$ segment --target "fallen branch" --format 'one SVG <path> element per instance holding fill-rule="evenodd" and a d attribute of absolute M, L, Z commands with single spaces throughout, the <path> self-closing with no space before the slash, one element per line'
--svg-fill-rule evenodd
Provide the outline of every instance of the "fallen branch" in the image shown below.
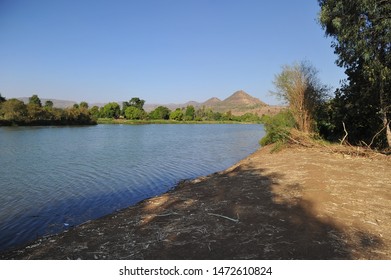
<path fill-rule="evenodd" d="M 345 140 L 348 135 L 348 133 L 346 129 L 345 123 L 343 122 L 342 122 L 345 134 L 345 135 L 341 141 L 340 144 L 342 145 L 343 144 Z"/>
<path fill-rule="evenodd" d="M 210 215 L 218 217 L 224 218 L 237 223 L 239 222 L 239 219 L 235 219 L 225 216 L 217 214 L 212 213 L 208 213 L 208 215 Z"/>
<path fill-rule="evenodd" d="M 391 121 L 387 123 L 386 123 L 380 131 L 375 134 L 370 143 L 368 146 L 370 148 L 374 141 L 377 136 L 385 129 L 390 125 Z"/>

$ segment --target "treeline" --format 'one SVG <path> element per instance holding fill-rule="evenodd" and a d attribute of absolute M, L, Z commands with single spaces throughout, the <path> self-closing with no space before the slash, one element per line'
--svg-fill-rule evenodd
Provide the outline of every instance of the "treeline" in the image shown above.
<path fill-rule="evenodd" d="M 49 100 L 42 104 L 40 99 L 36 94 L 29 98 L 28 104 L 26 104 L 20 100 L 16 99 L 6 99 L 0 95 L 0 125 L 6 126 L 9 125 L 92 125 L 97 124 L 96 119 L 91 115 L 86 102 L 82 102 L 79 104 L 75 104 L 73 107 L 64 109 L 53 107 L 53 102 Z"/>
<path fill-rule="evenodd" d="M 260 117 L 257 114 L 247 113 L 241 116 L 235 116 L 229 111 L 225 113 L 215 112 L 209 108 L 203 107 L 199 108 L 189 105 L 183 108 L 179 108 L 172 110 L 164 106 L 160 106 L 148 113 L 143 108 L 145 101 L 137 97 L 133 97 L 129 102 L 123 102 L 121 107 L 118 103 L 114 102 L 109 103 L 101 107 L 95 106 L 90 109 L 90 114 L 96 118 L 108 118 L 117 119 L 121 118 L 131 120 L 162 120 L 185 121 L 227 121 L 250 122 L 257 122 L 261 121 Z"/>

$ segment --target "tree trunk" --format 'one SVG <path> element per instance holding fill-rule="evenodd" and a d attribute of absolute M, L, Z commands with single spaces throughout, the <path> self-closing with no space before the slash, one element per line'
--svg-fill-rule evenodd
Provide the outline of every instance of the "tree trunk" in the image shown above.
<path fill-rule="evenodd" d="M 389 149 L 391 146 L 391 131 L 390 127 L 391 123 L 390 121 L 389 123 L 386 115 L 383 121 L 384 122 L 386 123 L 386 137 Z"/>
<path fill-rule="evenodd" d="M 391 148 L 391 132 L 390 128 L 391 122 L 388 118 L 387 113 L 391 108 L 391 104 L 387 104 L 387 100 L 389 100 L 387 97 L 386 90 L 384 90 L 383 84 L 381 84 L 380 89 L 380 112 L 382 115 L 383 120 L 383 124 L 386 128 L 386 136 L 388 148 Z M 380 71 L 380 75 L 382 74 Z"/>

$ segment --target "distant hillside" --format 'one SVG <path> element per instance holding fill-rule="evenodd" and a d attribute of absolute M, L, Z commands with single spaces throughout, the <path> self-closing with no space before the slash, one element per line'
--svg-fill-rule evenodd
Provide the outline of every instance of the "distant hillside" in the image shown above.
<path fill-rule="evenodd" d="M 234 115 L 242 115 L 246 113 L 255 113 L 260 116 L 265 114 L 272 115 L 277 113 L 284 107 L 280 106 L 271 106 L 254 97 L 242 90 L 234 92 L 231 96 L 223 100 L 216 97 L 212 97 L 204 102 L 200 103 L 192 101 L 186 103 L 178 104 L 145 104 L 144 109 L 149 112 L 153 110 L 159 106 L 165 106 L 171 110 L 175 110 L 177 108 L 183 108 L 189 105 L 193 105 L 194 107 L 199 108 L 203 107 L 212 109 L 213 111 L 218 112 L 224 113 L 230 111 Z"/>
<path fill-rule="evenodd" d="M 214 97 L 209 99 L 203 103 L 201 104 L 207 107 L 212 107 L 222 102 L 219 98 Z"/>
<path fill-rule="evenodd" d="M 42 105 L 44 105 L 46 101 L 50 100 L 51 101 L 53 102 L 53 106 L 57 108 L 64 108 L 71 107 L 78 102 L 66 100 L 50 99 L 40 98 Z M 19 98 L 16 98 L 22 101 L 26 104 L 29 102 L 29 97 L 23 97 Z"/>

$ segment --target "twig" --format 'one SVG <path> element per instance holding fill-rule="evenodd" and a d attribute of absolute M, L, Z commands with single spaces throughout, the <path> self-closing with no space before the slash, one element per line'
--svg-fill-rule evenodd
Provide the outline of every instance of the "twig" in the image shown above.
<path fill-rule="evenodd" d="M 175 212 L 170 212 L 172 213 L 162 214 L 156 215 L 156 217 L 163 217 L 173 215 L 179 215 L 179 214 Z"/>
<path fill-rule="evenodd" d="M 208 215 L 210 215 L 218 217 L 224 218 L 237 223 L 239 222 L 239 219 L 235 219 L 225 216 L 217 214 L 212 213 L 208 213 Z"/>

